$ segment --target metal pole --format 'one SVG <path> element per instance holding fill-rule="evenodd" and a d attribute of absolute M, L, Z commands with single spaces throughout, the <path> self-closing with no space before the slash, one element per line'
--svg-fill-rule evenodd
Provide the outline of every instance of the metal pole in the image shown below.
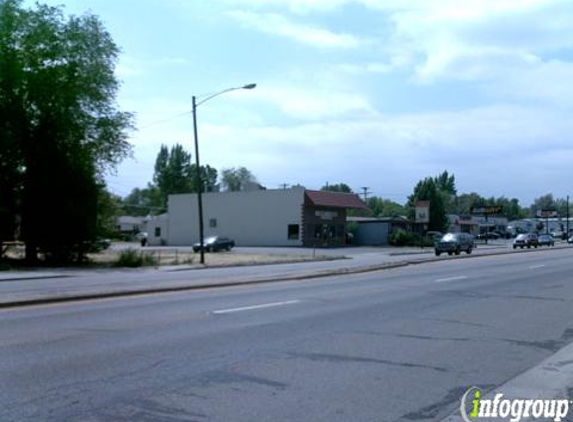
<path fill-rule="evenodd" d="M 567 220 L 566 223 L 566 238 L 568 241 L 569 237 L 569 200 L 569 195 L 567 195 L 567 205 L 566 216 Z"/>
<path fill-rule="evenodd" d="M 203 214 L 202 194 L 203 188 L 202 176 L 201 173 L 199 156 L 198 137 L 197 131 L 196 104 L 196 97 L 192 96 L 193 114 L 194 135 L 195 151 L 196 177 L 197 200 L 198 206 L 199 232 L 200 258 L 200 264 L 205 264 L 204 249 L 204 237 Z"/>

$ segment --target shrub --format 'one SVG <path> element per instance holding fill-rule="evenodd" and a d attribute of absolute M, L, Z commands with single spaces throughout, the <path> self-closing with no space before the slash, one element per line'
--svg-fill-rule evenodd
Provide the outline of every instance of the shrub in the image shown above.
<path fill-rule="evenodd" d="M 130 267 L 153 266 L 157 266 L 159 263 L 157 258 L 153 254 L 145 253 L 132 248 L 128 248 L 120 252 L 118 258 L 113 264 L 113 266 L 118 267 Z"/>
<path fill-rule="evenodd" d="M 390 239 L 389 241 L 391 245 L 398 246 L 404 246 L 408 245 L 412 242 L 413 238 L 412 234 L 405 231 L 405 230 L 401 229 L 397 229 L 391 234 Z"/>

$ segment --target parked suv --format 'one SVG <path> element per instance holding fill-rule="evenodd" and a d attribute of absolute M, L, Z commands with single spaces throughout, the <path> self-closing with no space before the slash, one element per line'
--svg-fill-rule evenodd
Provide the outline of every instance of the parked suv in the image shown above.
<path fill-rule="evenodd" d="M 528 234 L 521 234 L 517 236 L 513 243 L 513 249 L 515 249 L 519 246 L 522 250 L 525 247 L 529 248 L 533 247 L 537 248 L 539 244 L 538 236 L 535 234 L 530 233 Z"/>
<path fill-rule="evenodd" d="M 436 243 L 435 248 L 435 255 L 439 257 L 441 253 L 448 253 L 448 255 L 454 254 L 459 255 L 463 251 L 470 254 L 475 247 L 474 237 L 472 235 L 465 233 L 447 233 Z"/>

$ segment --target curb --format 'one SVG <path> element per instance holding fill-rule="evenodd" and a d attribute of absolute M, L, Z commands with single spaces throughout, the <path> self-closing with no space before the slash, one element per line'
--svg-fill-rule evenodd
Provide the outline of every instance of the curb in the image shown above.
<path fill-rule="evenodd" d="M 267 278 L 251 280 L 222 282 L 217 284 L 205 283 L 187 286 L 160 287 L 135 290 L 127 290 L 112 292 L 81 294 L 70 296 L 41 298 L 0 303 L 0 309 L 36 306 L 50 304 L 72 302 L 78 302 L 91 300 L 117 298 L 142 295 L 179 292 L 198 290 L 262 284 L 274 282 L 294 281 L 329 277 L 352 274 L 357 274 L 384 270 L 428 263 L 461 259 L 466 259 L 520 253 L 528 253 L 553 250 L 555 248 L 538 249 L 537 248 L 516 251 L 512 249 L 501 251 L 495 251 L 491 253 L 458 255 L 447 256 L 437 259 L 433 256 L 428 258 L 418 260 L 389 262 L 382 264 L 351 268 L 343 268 L 334 270 L 295 275 L 278 278 Z M 61 278 L 70 276 L 53 276 L 48 278 Z"/>

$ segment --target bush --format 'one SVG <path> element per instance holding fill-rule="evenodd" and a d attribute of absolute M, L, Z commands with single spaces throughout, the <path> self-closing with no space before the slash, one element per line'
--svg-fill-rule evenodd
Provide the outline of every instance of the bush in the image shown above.
<path fill-rule="evenodd" d="M 118 267 L 130 267 L 153 266 L 157 266 L 159 263 L 157 258 L 152 254 L 142 252 L 132 248 L 130 248 L 121 251 L 117 259 L 113 264 L 113 266 Z"/>
<path fill-rule="evenodd" d="M 410 233 L 402 229 L 397 229 L 391 234 L 390 239 L 389 241 L 391 245 L 396 246 L 405 246 L 411 244 L 413 240 L 413 235 Z"/>
<path fill-rule="evenodd" d="M 407 246 L 420 247 L 423 240 L 423 247 L 433 247 L 434 243 L 433 239 L 429 237 L 424 237 L 422 240 L 419 234 L 415 233 L 408 232 L 402 229 L 397 229 L 390 235 L 389 243 L 394 246 Z"/>

